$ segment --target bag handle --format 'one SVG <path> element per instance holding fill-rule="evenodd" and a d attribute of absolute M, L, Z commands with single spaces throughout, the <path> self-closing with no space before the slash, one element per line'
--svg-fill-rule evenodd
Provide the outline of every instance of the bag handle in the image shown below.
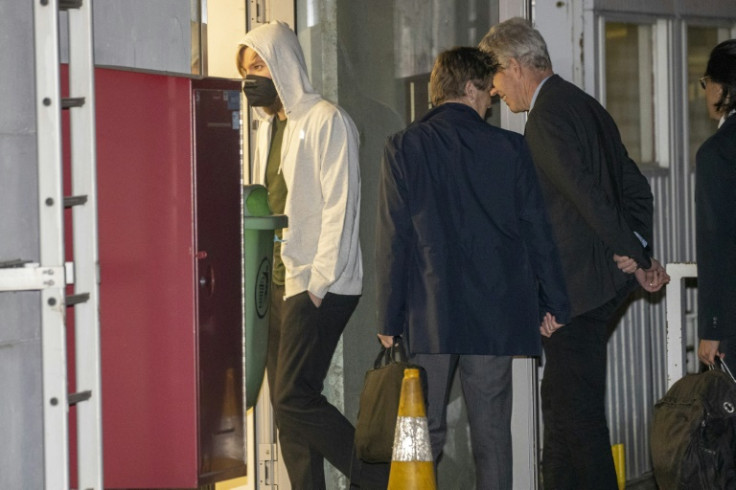
<path fill-rule="evenodd" d="M 393 344 L 390 348 L 382 347 L 374 363 L 374 368 L 376 369 L 394 362 L 408 362 L 408 357 L 405 350 L 401 336 L 395 336 L 393 339 Z"/>
<path fill-rule="evenodd" d="M 399 336 L 395 336 L 393 345 L 390 349 L 391 352 L 390 357 L 393 362 L 408 362 L 408 358 L 403 342 L 402 337 Z M 398 355 L 398 360 L 396 359 Z"/>
<path fill-rule="evenodd" d="M 735 384 L 736 383 L 736 379 L 733 375 L 731 371 L 725 362 L 720 356 L 716 355 L 715 358 L 715 364 L 719 364 L 720 370 L 724 372 L 729 375 L 729 376 Z M 709 365 L 709 369 L 715 369 L 714 365 Z"/>

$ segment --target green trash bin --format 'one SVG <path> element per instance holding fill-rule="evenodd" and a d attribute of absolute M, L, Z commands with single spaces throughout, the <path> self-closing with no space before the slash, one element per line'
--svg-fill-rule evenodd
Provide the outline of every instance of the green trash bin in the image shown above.
<path fill-rule="evenodd" d="M 244 275 L 245 377 L 246 405 L 248 409 L 255 405 L 265 372 L 268 343 L 268 326 L 272 277 L 274 230 L 288 226 L 288 219 L 286 215 L 272 215 L 268 204 L 266 187 L 259 185 L 246 185 L 243 189 L 243 239 Z"/>

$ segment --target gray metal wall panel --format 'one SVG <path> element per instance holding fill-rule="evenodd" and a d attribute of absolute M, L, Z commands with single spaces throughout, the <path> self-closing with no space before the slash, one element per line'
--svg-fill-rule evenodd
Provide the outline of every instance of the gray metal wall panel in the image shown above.
<path fill-rule="evenodd" d="M 595 9 L 601 11 L 652 14 L 678 17 L 688 15 L 698 17 L 721 18 L 729 18 L 733 19 L 736 14 L 736 7 L 732 0 L 648 0 L 644 1 L 638 0 L 594 0 Z"/>
<path fill-rule="evenodd" d="M 676 4 L 677 0 L 649 0 L 645 1 L 637 0 L 595 0 L 595 9 L 617 12 L 646 13 L 671 14 L 676 10 Z"/>
<path fill-rule="evenodd" d="M 38 261 L 38 224 L 36 166 L 32 3 L 13 0 L 0 0 L 0 66 L 6 67 L 0 73 L 0 176 L 0 261 L 20 258 Z M 0 298 L 0 410 L 0 488 L 42 489 L 44 482 L 42 468 L 43 456 L 43 443 L 40 322 L 40 294 L 35 292 L 20 293 L 2 292 Z"/>
<path fill-rule="evenodd" d="M 625 311 L 609 342 L 608 359 L 607 410 L 612 443 L 625 443 L 627 480 L 636 479 L 652 471 L 650 456 L 649 439 L 654 404 L 666 392 L 666 315 L 664 297 L 665 291 L 656 294 L 638 293 Z M 649 178 L 655 200 L 655 237 L 660 237 L 654 242 L 655 257 L 663 263 L 670 262 L 684 249 L 689 235 L 681 225 L 674 224 L 670 215 L 674 197 L 682 194 L 672 191 L 673 181 L 667 173 L 658 173 Z M 681 237 L 678 242 L 664 238 L 676 233 Z"/>
<path fill-rule="evenodd" d="M 38 222 L 36 202 L 37 190 L 36 145 L 35 132 L 31 132 L 26 128 L 12 128 L 2 127 L 0 133 L 0 205 L 0 261 L 20 259 L 37 261 L 39 256 L 38 245 Z M 19 119 L 23 119 L 28 108 L 11 101 L 17 98 L 15 95 L 7 97 L 0 95 L 0 113 L 11 112 L 18 115 Z M 0 74 L 0 91 L 4 91 L 8 86 Z M 35 97 L 27 97 L 26 102 L 32 102 Z M 0 325 L 3 320 L 0 311 Z M 7 72 L 14 70 L 0 70 Z"/>
<path fill-rule="evenodd" d="M 732 0 L 678 0 L 679 14 L 683 16 L 686 15 L 705 17 L 711 17 L 727 19 L 732 19 L 736 18 L 736 3 Z"/>
<path fill-rule="evenodd" d="M 15 293 L 5 292 L 0 294 L 0 375 L 0 390 L 3 394 L 0 399 L 0 489 L 43 489 L 43 429 L 40 322 L 40 292 Z"/>
<path fill-rule="evenodd" d="M 96 65 L 118 67 L 128 69 L 187 75 L 199 74 L 199 66 L 193 68 L 193 63 L 198 63 L 199 0 L 94 0 L 93 12 L 94 18 L 94 55 Z M 67 61 L 67 49 L 68 43 L 65 18 L 67 14 L 62 14 L 60 34 L 62 47 L 61 56 L 62 62 Z"/>
<path fill-rule="evenodd" d="M 643 298 L 644 294 L 639 294 L 637 299 L 631 303 L 612 336 L 609 343 L 608 392 L 608 414 L 611 431 L 612 444 L 623 443 L 625 447 L 627 475 L 629 479 L 645 472 L 649 464 L 648 434 L 651 416 L 653 375 L 648 354 L 652 342 L 649 333 L 653 327 L 650 314 L 652 308 L 648 300 Z"/>
<path fill-rule="evenodd" d="M 191 4 L 190 0 L 96 0 L 94 4 L 94 52 L 96 64 L 188 74 L 192 73 L 192 45 Z"/>

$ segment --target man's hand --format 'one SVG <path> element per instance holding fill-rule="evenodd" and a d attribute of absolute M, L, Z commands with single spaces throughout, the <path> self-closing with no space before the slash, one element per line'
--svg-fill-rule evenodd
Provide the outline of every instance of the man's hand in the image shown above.
<path fill-rule="evenodd" d="M 715 361 L 715 356 L 724 357 L 724 354 L 720 353 L 718 349 L 720 341 L 716 340 L 711 340 L 701 339 L 698 350 L 698 357 L 700 361 L 709 366 L 714 365 Z"/>
<path fill-rule="evenodd" d="M 309 291 L 307 291 L 310 299 L 317 309 L 321 306 L 321 305 L 323 298 L 318 297 Z"/>
<path fill-rule="evenodd" d="M 664 268 L 656 259 L 652 258 L 651 261 L 651 266 L 648 270 L 637 269 L 634 274 L 640 285 L 647 291 L 651 293 L 658 291 L 665 285 L 670 282 L 670 277 Z"/>
<path fill-rule="evenodd" d="M 383 347 L 388 348 L 392 347 L 392 346 L 394 342 L 394 336 L 388 335 L 377 334 L 378 337 Z"/>
<path fill-rule="evenodd" d="M 564 326 L 564 324 L 557 323 L 555 316 L 548 312 L 547 312 L 544 317 L 540 325 L 540 334 L 546 337 L 550 337 L 555 331 Z"/>
<path fill-rule="evenodd" d="M 633 259 L 627 256 L 621 256 L 614 254 L 613 259 L 617 264 L 618 268 L 624 273 L 631 274 L 635 272 L 638 268 L 637 262 Z"/>

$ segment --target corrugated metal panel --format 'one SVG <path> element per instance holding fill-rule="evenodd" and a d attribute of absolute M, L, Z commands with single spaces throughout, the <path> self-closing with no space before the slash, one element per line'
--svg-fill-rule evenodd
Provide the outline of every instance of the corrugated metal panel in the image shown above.
<path fill-rule="evenodd" d="M 626 309 L 610 339 L 608 354 L 607 409 L 612 443 L 625 443 L 627 480 L 633 480 L 650 473 L 652 469 L 650 458 L 649 439 L 654 404 L 666 392 L 666 315 L 663 291 L 652 295 L 643 292 L 637 293 Z M 692 176 L 688 170 L 684 179 L 673 179 L 666 173 L 649 177 L 655 200 L 655 257 L 663 263 L 678 261 L 691 261 L 694 257 L 694 246 L 692 204 L 693 182 Z M 688 291 L 688 308 L 693 309 L 695 291 Z"/>
<path fill-rule="evenodd" d="M 625 444 L 627 479 L 631 479 L 648 472 L 651 467 L 650 463 L 648 437 L 651 422 L 652 408 L 661 389 L 663 376 L 658 376 L 655 358 L 650 354 L 653 350 L 652 346 L 656 343 L 655 334 L 660 327 L 655 321 L 660 304 L 651 302 L 645 293 L 639 293 L 627 309 L 625 314 L 619 323 L 609 342 L 609 353 L 607 407 L 612 443 L 621 443 Z"/>

